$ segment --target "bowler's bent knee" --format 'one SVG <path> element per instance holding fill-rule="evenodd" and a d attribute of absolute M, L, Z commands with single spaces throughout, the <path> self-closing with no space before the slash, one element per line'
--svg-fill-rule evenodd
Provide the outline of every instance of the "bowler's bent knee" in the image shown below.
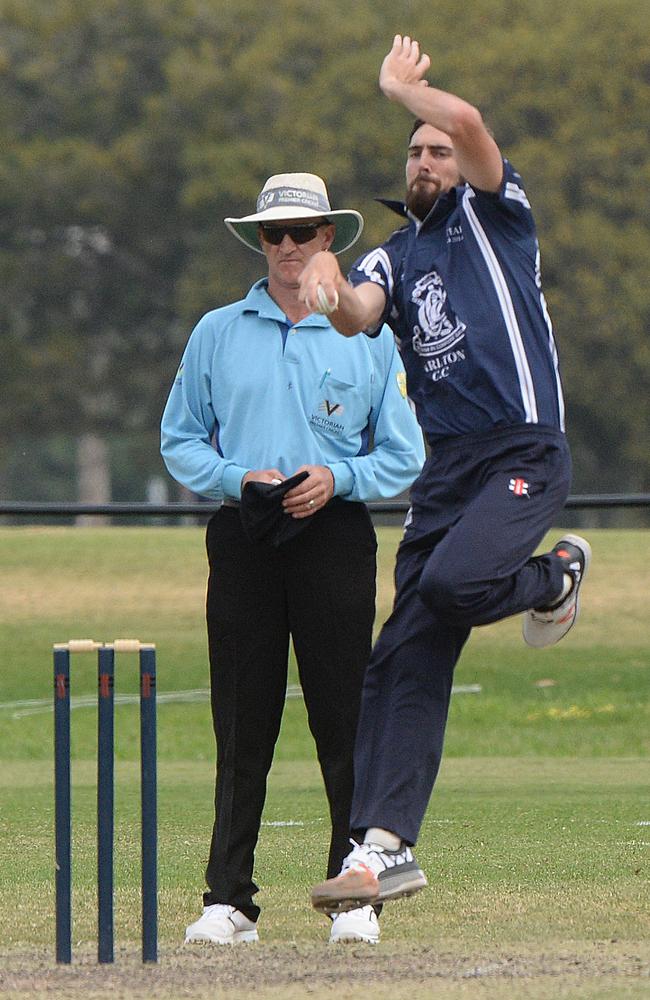
<path fill-rule="evenodd" d="M 470 626 L 481 623 L 493 602 L 493 583 L 489 581 L 476 581 L 470 582 L 459 574 L 453 568 L 434 563 L 426 567 L 421 576 L 418 591 L 419 597 L 428 609 L 438 617 L 460 624 Z"/>

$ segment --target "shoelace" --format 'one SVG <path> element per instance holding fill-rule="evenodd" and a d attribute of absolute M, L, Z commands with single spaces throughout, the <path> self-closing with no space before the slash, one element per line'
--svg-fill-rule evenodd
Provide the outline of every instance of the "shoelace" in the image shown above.
<path fill-rule="evenodd" d="M 382 871 L 402 861 L 408 860 L 407 850 L 403 844 L 398 852 L 387 852 L 383 848 L 365 843 L 359 845 L 354 841 L 350 839 L 353 849 L 343 862 L 342 873 L 354 867 L 363 867 L 377 875 Z"/>
<path fill-rule="evenodd" d="M 357 844 L 354 840 L 350 839 L 353 849 L 343 861 L 342 873 L 358 865 L 362 865 L 367 868 L 371 867 L 370 860 L 370 854 L 378 856 L 378 852 L 373 850 L 366 844 Z"/>

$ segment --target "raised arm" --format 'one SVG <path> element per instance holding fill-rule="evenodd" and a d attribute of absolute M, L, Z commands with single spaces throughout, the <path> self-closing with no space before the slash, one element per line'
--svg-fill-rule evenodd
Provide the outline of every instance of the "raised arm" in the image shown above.
<path fill-rule="evenodd" d="M 391 49 L 383 61 L 379 77 L 380 88 L 387 97 L 402 104 L 410 113 L 444 132 L 450 137 L 459 169 L 464 179 L 473 186 L 486 191 L 497 191 L 501 184 L 503 172 L 502 158 L 498 146 L 488 131 L 477 108 L 455 95 L 429 86 L 424 77 L 431 64 L 430 56 L 420 53 L 419 43 L 408 36 L 396 35 Z"/>
<path fill-rule="evenodd" d="M 336 256 L 328 251 L 322 251 L 312 256 L 301 275 L 299 297 L 311 311 L 327 314 L 334 328 L 346 336 L 352 336 L 366 330 L 376 330 L 384 310 L 386 300 L 383 289 L 378 285 L 371 282 L 365 283 L 353 288 L 342 273 Z"/>

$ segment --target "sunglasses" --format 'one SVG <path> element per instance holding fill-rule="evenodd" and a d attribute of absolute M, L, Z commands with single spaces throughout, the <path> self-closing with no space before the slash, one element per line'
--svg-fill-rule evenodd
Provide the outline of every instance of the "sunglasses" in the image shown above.
<path fill-rule="evenodd" d="M 273 225 L 271 226 L 260 224 L 260 230 L 264 241 L 276 246 L 280 245 L 285 236 L 288 235 L 295 244 L 299 245 L 307 243 L 315 238 L 319 229 L 328 223 L 318 223 L 316 224 L 290 225 Z"/>

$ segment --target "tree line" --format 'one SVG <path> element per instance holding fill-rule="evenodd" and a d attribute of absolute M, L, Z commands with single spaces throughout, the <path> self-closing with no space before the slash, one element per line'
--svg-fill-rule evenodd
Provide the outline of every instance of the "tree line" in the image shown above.
<path fill-rule="evenodd" d="M 335 207 L 356 207 L 367 223 L 357 252 L 385 238 L 394 221 L 373 199 L 401 196 L 408 116 L 379 95 L 378 68 L 396 30 L 415 36 L 432 56 L 431 82 L 462 95 L 480 108 L 505 154 L 521 172 L 537 218 L 544 283 L 559 346 L 575 466 L 574 493 L 650 489 L 650 350 L 646 333 L 650 317 L 650 146 L 650 8 L 645 0 L 474 0 L 473 4 L 334 0 L 279 0 L 267 5 L 240 0 L 0 0 L 0 327 L 4 349 L 0 388 L 0 489 L 7 498 L 76 498 L 75 458 L 78 442 L 107 443 L 114 497 L 141 499 L 146 478 L 163 474 L 157 451 L 158 420 L 187 334 L 204 311 L 239 298 L 263 271 L 263 262 L 237 243 L 222 225 L 224 216 L 248 213 L 265 178 L 276 171 L 309 170 L 325 177 Z"/>

